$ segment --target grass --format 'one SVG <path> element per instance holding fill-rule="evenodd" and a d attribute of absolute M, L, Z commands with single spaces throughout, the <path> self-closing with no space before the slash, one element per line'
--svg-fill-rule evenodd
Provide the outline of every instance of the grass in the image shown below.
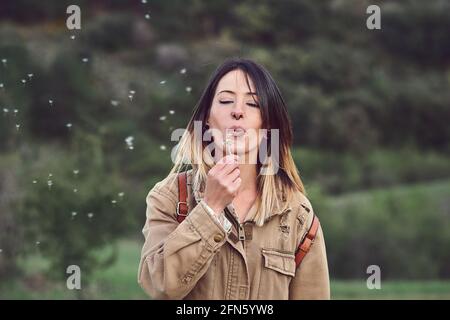
<path fill-rule="evenodd" d="M 88 299 L 147 299 L 146 295 L 137 284 L 137 266 L 140 254 L 140 242 L 131 240 L 121 240 L 119 246 L 119 256 L 115 264 L 102 272 L 95 274 L 89 285 L 82 280 L 82 290 Z M 331 283 L 332 299 L 450 299 L 450 281 L 382 281 L 380 290 L 375 289 L 371 290 L 367 289 L 365 280 L 355 280 L 349 281 L 333 280 Z M 48 283 L 37 273 L 30 273 L 31 268 L 38 270 L 45 267 L 45 263 L 42 258 L 35 256 L 24 262 L 27 272 L 21 281 L 9 282 L 0 286 L 0 299 L 78 299 L 76 292 L 67 289 L 64 283 Z"/>
<path fill-rule="evenodd" d="M 374 289 L 370 290 L 367 288 L 365 280 L 356 281 L 332 281 L 331 285 L 332 297 L 334 299 L 402 299 L 450 299 L 450 281 L 381 281 L 381 289 Z"/>

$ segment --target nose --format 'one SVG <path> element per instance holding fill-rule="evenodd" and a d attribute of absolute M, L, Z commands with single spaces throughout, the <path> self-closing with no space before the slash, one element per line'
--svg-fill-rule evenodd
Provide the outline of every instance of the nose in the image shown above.
<path fill-rule="evenodd" d="M 236 103 L 236 105 L 231 111 L 231 115 L 233 119 L 238 120 L 241 118 L 243 118 L 244 114 L 242 108 L 239 103 Z"/>

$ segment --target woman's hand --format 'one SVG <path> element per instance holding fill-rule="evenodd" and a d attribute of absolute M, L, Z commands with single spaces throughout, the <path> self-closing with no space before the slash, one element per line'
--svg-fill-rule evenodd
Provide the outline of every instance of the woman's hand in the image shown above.
<path fill-rule="evenodd" d="M 239 157 L 233 154 L 232 155 L 228 155 L 218 161 L 216 165 L 209 170 L 207 177 L 205 189 L 204 202 L 217 214 L 221 212 L 235 197 L 241 184 L 239 165 Z"/>

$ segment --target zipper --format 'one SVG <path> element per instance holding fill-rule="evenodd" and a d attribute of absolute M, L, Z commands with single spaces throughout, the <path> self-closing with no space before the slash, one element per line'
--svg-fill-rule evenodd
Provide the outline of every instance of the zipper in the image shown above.
<path fill-rule="evenodd" d="M 245 239 L 245 231 L 243 227 L 243 224 L 241 223 L 239 223 L 239 227 L 238 231 L 239 239 L 240 241 L 244 241 Z"/>
<path fill-rule="evenodd" d="M 244 227 L 242 223 L 241 224 L 237 218 L 236 220 L 235 212 L 231 213 L 227 207 L 224 210 L 230 221 L 231 218 L 231 222 L 235 224 L 234 225 L 238 233 L 238 237 L 239 241 L 244 241 L 245 244 L 245 231 Z"/>

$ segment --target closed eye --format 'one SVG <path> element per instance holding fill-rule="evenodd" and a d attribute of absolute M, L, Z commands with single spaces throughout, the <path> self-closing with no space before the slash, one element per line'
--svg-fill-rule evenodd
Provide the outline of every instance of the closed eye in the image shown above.
<path fill-rule="evenodd" d="M 220 104 L 228 104 L 233 103 L 233 101 L 219 101 Z M 259 107 L 259 105 L 254 103 L 247 103 L 248 106 L 255 107 Z"/>

